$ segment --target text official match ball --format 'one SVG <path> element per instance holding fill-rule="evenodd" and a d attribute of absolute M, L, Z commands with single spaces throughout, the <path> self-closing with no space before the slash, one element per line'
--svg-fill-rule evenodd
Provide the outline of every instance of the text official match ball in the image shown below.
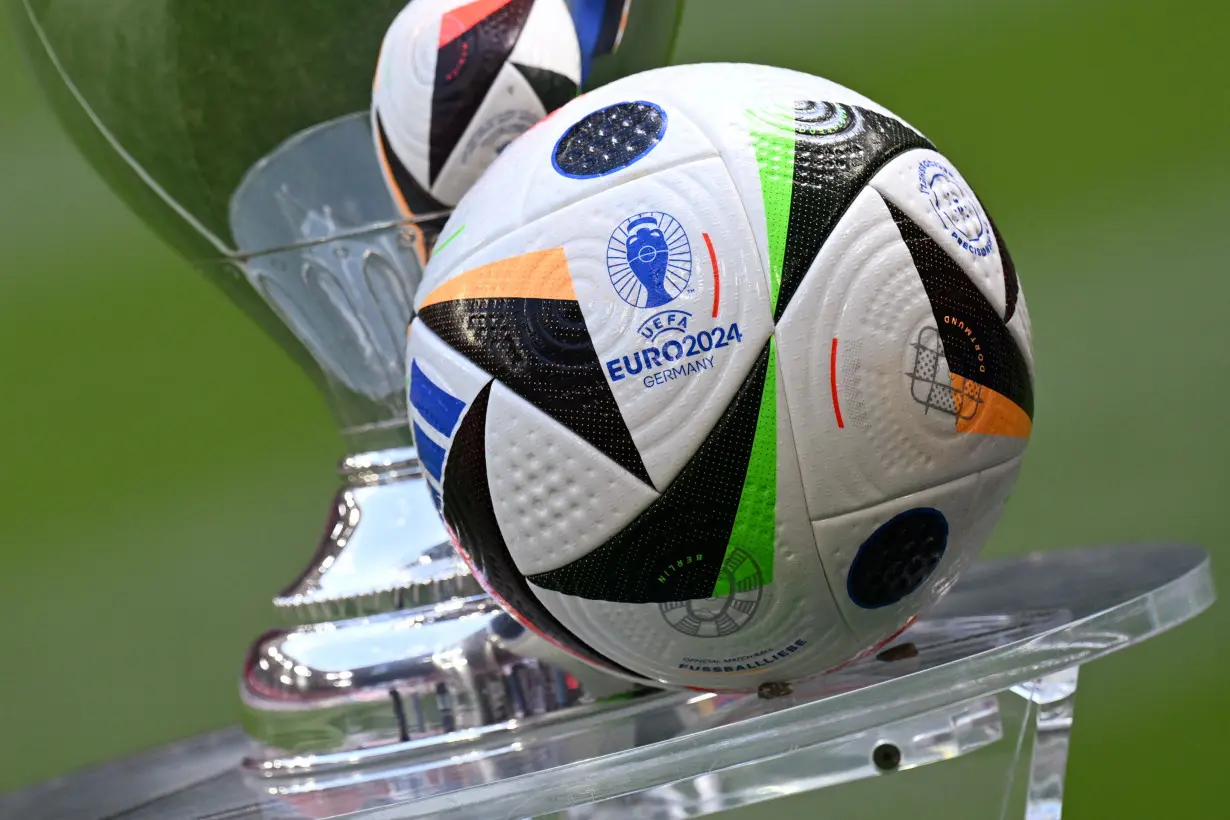
<path fill-rule="evenodd" d="M 569 104 L 510 146 L 460 204 L 443 233 L 419 291 L 408 343 L 409 401 L 417 448 L 446 525 L 484 583 L 521 620 L 583 658 L 616 673 L 671 685 L 740 690 L 831 670 L 889 641 L 951 585 L 987 541 L 1016 477 L 1031 429 L 1033 368 L 1028 318 L 1013 264 L 990 216 L 958 169 L 918 131 L 868 98 L 826 80 L 786 70 L 746 65 L 697 65 L 659 69 L 615 82 Z"/>
<path fill-rule="evenodd" d="M 581 77 L 581 52 L 573 19 L 565 0 L 411 0 L 390 26 L 382 44 L 373 89 L 373 123 L 377 149 L 396 202 L 406 218 L 454 206 L 506 145 L 555 109 L 577 96 Z"/>

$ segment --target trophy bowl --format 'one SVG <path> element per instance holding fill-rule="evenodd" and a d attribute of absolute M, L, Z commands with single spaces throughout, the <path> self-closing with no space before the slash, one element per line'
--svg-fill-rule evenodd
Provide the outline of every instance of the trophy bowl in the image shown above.
<path fill-rule="evenodd" d="M 369 112 L 375 63 L 383 37 L 406 0 L 369 0 L 354 4 L 269 0 L 257 4 L 173 2 L 147 7 L 38 0 L 13 0 L 9 9 L 35 72 L 76 146 L 126 203 L 280 345 L 315 383 L 339 427 L 347 453 L 321 538 L 303 569 L 272 599 L 278 627 L 254 639 L 243 664 L 240 691 L 254 766 L 292 756 L 372 750 L 465 730 L 483 730 L 571 709 L 593 710 L 603 700 L 641 690 L 587 667 L 526 630 L 494 604 L 454 550 L 430 501 L 406 419 L 405 336 L 426 253 L 449 214 L 444 211 L 405 217 L 388 192 L 375 151 Z M 630 3 L 574 3 L 581 35 L 590 27 L 586 66 L 594 82 L 664 63 L 680 9 L 678 2 Z"/>

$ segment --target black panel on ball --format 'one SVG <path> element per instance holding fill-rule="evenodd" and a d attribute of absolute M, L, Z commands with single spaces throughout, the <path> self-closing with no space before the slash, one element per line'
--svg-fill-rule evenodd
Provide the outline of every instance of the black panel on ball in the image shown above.
<path fill-rule="evenodd" d="M 424 324 L 453 349 L 589 443 L 649 486 L 653 485 L 604 373 L 578 303 L 568 300 L 501 297 L 451 300 L 423 306 L 419 315 Z"/>
<path fill-rule="evenodd" d="M 444 475 L 443 518 L 486 588 L 514 615 L 563 648 L 593 663 L 631 675 L 635 674 L 600 655 L 574 636 L 549 612 L 530 589 L 526 579 L 515 566 L 499 527 L 491 497 L 486 460 L 486 428 L 490 394 L 494 382 L 488 382 L 474 399 L 462 420 L 450 449 Z"/>
<path fill-rule="evenodd" d="M 993 219 L 987 214 L 988 220 L 998 248 L 1002 264 L 1005 288 L 1005 308 L 1004 319 L 1005 323 L 1010 321 L 1015 312 L 1019 297 L 1020 287 L 1014 263 L 1007 247 Z"/>
<path fill-rule="evenodd" d="M 529 577 L 536 586 L 586 599 L 628 603 L 659 603 L 703 599 L 713 596 L 739 506 L 757 426 L 763 391 L 776 388 L 766 383 L 769 349 L 767 345 L 722 417 L 704 439 L 696 453 L 658 499 L 620 532 L 586 555 L 562 567 Z"/>
<path fill-rule="evenodd" d="M 895 156 L 910 149 L 934 147 L 924 137 L 897 120 L 857 106 L 800 100 L 795 107 L 794 167 L 789 218 L 775 320 L 779 321 L 795 292 L 833 229 L 859 193 L 876 173 Z"/>
<path fill-rule="evenodd" d="M 577 83 L 563 75 L 548 69 L 515 63 L 512 64 L 526 79 L 543 105 L 546 112 L 551 113 L 576 97 L 579 92 Z"/>
<path fill-rule="evenodd" d="M 906 214 L 889 201 L 884 200 L 909 251 L 930 303 L 950 372 L 997 392 L 1014 402 L 1032 419 L 1034 402 L 1032 378 L 1024 355 L 996 309 L 952 257 Z"/>
<path fill-rule="evenodd" d="M 440 47 L 437 54 L 436 72 L 430 124 L 429 180 L 433 184 L 493 86 L 498 75 L 510 56 L 528 19 L 534 0 L 511 0 L 458 36 Z"/>

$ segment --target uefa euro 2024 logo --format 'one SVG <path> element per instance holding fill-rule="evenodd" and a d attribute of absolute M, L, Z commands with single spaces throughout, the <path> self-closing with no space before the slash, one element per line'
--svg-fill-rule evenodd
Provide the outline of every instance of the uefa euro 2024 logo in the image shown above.
<path fill-rule="evenodd" d="M 987 256 L 992 251 L 992 235 L 975 199 L 951 170 L 938 162 L 927 160 L 919 164 L 919 190 L 929 198 L 931 205 L 947 232 L 966 250 L 979 257 Z"/>
<path fill-rule="evenodd" d="M 664 212 L 645 212 L 629 217 L 616 228 L 608 242 L 607 265 L 612 285 L 622 300 L 638 308 L 651 309 L 663 306 L 673 301 L 687 288 L 692 270 L 692 257 L 689 238 L 678 220 Z"/>

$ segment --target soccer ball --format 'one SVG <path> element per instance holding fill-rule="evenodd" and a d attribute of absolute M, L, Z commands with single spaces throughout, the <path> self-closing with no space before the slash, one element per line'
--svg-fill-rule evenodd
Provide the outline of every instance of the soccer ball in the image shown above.
<path fill-rule="evenodd" d="M 573 21 L 566 0 L 413 0 L 397 16 L 384 37 L 373 87 L 373 133 L 388 184 L 403 215 L 408 218 L 454 206 L 508 143 L 579 93 L 581 54 Z"/>
<path fill-rule="evenodd" d="M 447 528 L 483 583 L 515 616 L 580 657 L 619 675 L 670 685 L 741 691 L 835 669 L 886 644 L 950 587 L 990 535 L 1018 473 L 1033 421 L 1033 367 L 1029 321 L 1014 267 L 995 225 L 965 178 L 919 131 L 874 102 L 833 82 L 779 68 L 721 64 L 663 68 L 616 81 L 569 104 L 511 145 L 453 213 L 417 294 L 408 345 L 410 415 L 418 451 Z"/>

